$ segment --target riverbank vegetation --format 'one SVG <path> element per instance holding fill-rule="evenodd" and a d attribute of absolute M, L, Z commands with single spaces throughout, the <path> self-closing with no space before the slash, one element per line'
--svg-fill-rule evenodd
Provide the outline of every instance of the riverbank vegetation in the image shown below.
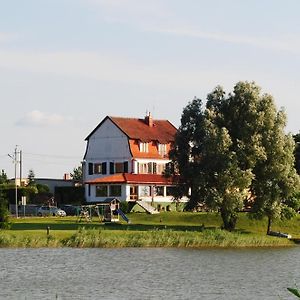
<path fill-rule="evenodd" d="M 11 229 L 0 230 L 0 247 L 26 247 L 30 248 L 45 247 L 160 247 L 180 247 L 191 248 L 214 247 L 221 248 L 232 247 L 236 248 L 251 247 L 266 247 L 289 246 L 294 245 L 293 241 L 283 238 L 265 236 L 265 227 L 268 219 L 258 220 L 252 220 L 248 218 L 246 213 L 240 213 L 235 231 L 230 232 L 219 229 L 222 222 L 221 217 L 214 213 L 165 212 L 157 215 L 150 215 L 143 213 L 128 213 L 131 223 L 109 224 L 100 223 L 96 218 L 90 223 L 78 223 L 76 217 L 56 218 L 58 217 L 38 218 L 12 219 Z M 300 238 L 300 216 L 286 222 L 276 221 L 273 226 L 274 230 L 290 233 L 294 238 Z"/>

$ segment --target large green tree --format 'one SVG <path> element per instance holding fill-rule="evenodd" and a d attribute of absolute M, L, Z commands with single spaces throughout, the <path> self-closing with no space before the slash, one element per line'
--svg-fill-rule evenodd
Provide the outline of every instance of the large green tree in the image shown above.
<path fill-rule="evenodd" d="M 264 159 L 258 160 L 253 170 L 255 177 L 250 188 L 255 198 L 254 207 L 254 211 L 258 216 L 263 215 L 267 216 L 268 220 L 267 232 L 269 233 L 271 229 L 271 225 L 274 219 L 279 218 L 291 217 L 299 207 L 298 203 L 291 200 L 299 190 L 299 176 L 294 168 L 295 156 L 294 157 L 295 144 L 293 138 L 290 134 L 286 134 L 284 130 L 286 123 L 286 114 L 282 111 L 277 112 L 273 99 L 269 96 L 265 96 L 261 102 L 262 109 L 265 113 L 264 124 L 261 134 L 261 141 L 265 154 Z"/>
<path fill-rule="evenodd" d="M 220 211 L 225 229 L 231 230 L 235 228 L 238 212 L 247 198 L 251 198 L 255 204 L 253 208 L 257 215 L 266 215 L 269 220 L 269 231 L 272 220 L 277 217 L 282 215 L 290 203 L 290 199 L 299 186 L 299 178 L 295 173 L 293 156 L 294 146 L 290 137 L 284 133 L 285 121 L 285 114 L 281 111 L 277 112 L 272 96 L 261 94 L 260 88 L 254 83 L 240 82 L 235 85 L 233 92 L 227 96 L 221 87 L 217 87 L 212 93 L 208 95 L 205 109 L 202 108 L 202 102 L 198 99 L 193 100 L 183 111 L 181 122 L 175 141 L 175 147 L 171 153 L 171 157 L 180 175 L 179 186 L 185 186 L 180 190 L 187 195 L 188 187 L 191 191 L 188 206 L 192 208 L 201 202 L 214 209 Z"/>

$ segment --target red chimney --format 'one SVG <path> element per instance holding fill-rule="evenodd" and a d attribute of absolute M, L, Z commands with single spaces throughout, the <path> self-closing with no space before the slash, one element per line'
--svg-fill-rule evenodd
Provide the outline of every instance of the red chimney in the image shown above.
<path fill-rule="evenodd" d="M 153 127 L 153 119 L 151 114 L 150 111 L 148 115 L 146 115 L 145 120 L 146 124 L 150 127 Z"/>

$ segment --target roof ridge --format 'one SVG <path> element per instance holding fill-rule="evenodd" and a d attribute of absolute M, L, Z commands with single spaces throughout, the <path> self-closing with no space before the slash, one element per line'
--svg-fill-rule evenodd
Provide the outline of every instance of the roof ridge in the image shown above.
<path fill-rule="evenodd" d="M 146 119 L 144 118 L 132 117 L 128 117 L 112 116 L 108 116 L 109 118 L 114 119 L 114 118 L 117 119 L 136 120 L 140 120 L 144 121 Z M 153 118 L 153 121 L 166 121 L 172 123 L 167 119 L 157 119 Z"/>

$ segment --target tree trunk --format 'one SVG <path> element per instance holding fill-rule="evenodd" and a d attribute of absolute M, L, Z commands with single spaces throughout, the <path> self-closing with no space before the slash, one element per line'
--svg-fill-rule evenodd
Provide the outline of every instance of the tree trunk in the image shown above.
<path fill-rule="evenodd" d="M 236 225 L 237 219 L 237 215 L 235 211 L 231 211 L 223 208 L 221 208 L 221 215 L 223 222 L 223 228 L 228 231 L 230 231 L 234 230 Z"/>
<path fill-rule="evenodd" d="M 268 218 L 268 223 L 267 232 L 267 236 L 269 234 L 271 230 L 272 220 L 269 216 Z"/>

